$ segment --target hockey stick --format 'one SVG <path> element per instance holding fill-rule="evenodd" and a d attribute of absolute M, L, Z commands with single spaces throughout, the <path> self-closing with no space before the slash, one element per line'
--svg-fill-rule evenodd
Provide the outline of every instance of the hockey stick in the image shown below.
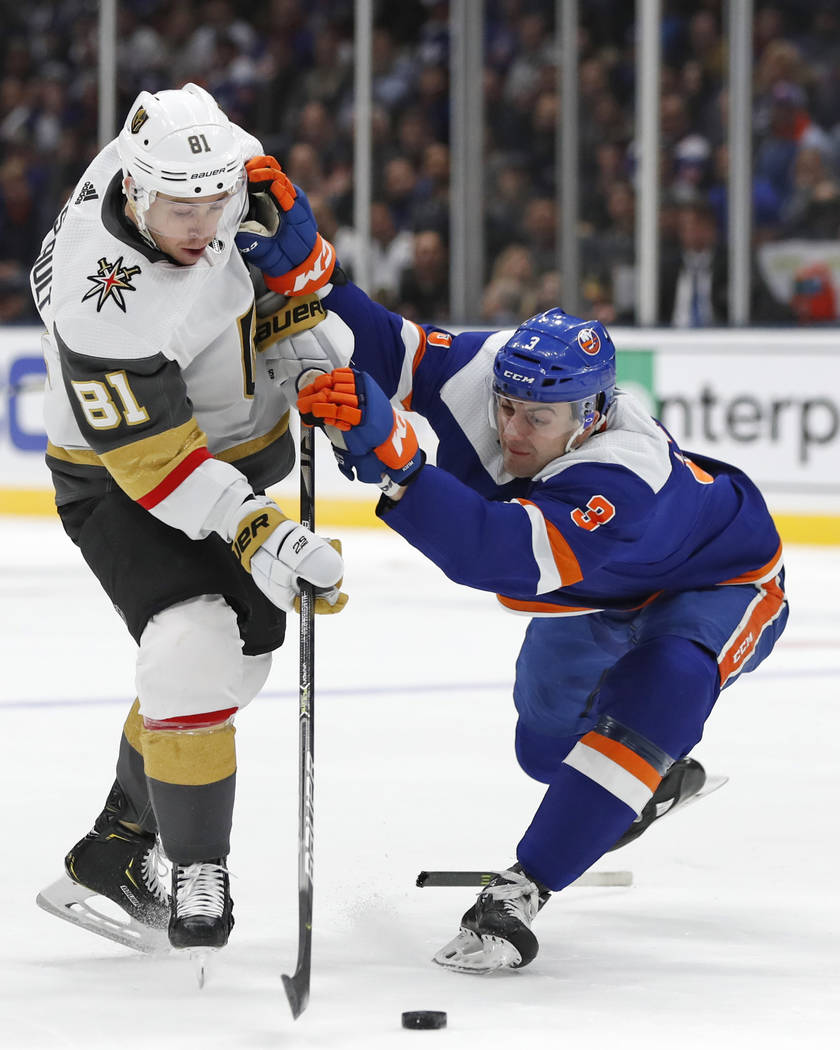
<path fill-rule="evenodd" d="M 485 870 L 483 871 L 421 871 L 415 883 L 419 887 L 486 886 L 498 872 Z M 632 873 L 628 871 L 587 871 L 569 886 L 573 887 L 632 886 Z"/>
<path fill-rule="evenodd" d="M 308 1004 L 310 985 L 313 903 L 314 790 L 314 587 L 310 584 L 300 580 L 299 722 L 299 797 L 298 854 L 299 933 L 296 969 L 291 977 L 283 973 L 282 979 L 293 1017 L 298 1018 Z M 314 430 L 301 423 L 299 443 L 300 453 L 300 521 L 304 527 L 314 531 L 315 524 L 314 505 Z"/>

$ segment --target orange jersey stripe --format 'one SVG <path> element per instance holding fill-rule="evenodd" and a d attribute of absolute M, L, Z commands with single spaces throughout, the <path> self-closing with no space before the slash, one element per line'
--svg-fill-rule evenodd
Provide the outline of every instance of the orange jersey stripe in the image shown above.
<path fill-rule="evenodd" d="M 534 506 L 539 512 L 543 518 L 553 557 L 564 587 L 580 582 L 584 577 L 578 561 L 570 546 L 558 528 L 542 514 L 542 512 L 532 501 L 524 499 L 518 499 L 514 501 L 526 505 Z"/>
<path fill-rule="evenodd" d="M 776 551 L 771 560 L 761 567 L 728 580 L 723 581 L 721 585 L 733 585 L 747 583 L 757 583 L 769 578 L 777 576 L 781 568 L 782 552 L 781 540 Z"/>
<path fill-rule="evenodd" d="M 659 772 L 649 763 L 635 752 L 622 743 L 604 736 L 594 731 L 590 731 L 581 738 L 581 743 L 597 751 L 627 771 L 648 787 L 653 792 L 660 782 L 662 778 Z"/>
<path fill-rule="evenodd" d="M 417 331 L 419 339 L 419 343 L 414 355 L 412 363 L 412 376 L 414 375 L 425 353 L 427 343 L 426 332 L 418 325 L 414 322 L 410 322 L 414 326 Z M 410 391 L 401 401 L 402 407 L 411 412 L 411 404 L 413 391 Z"/>
<path fill-rule="evenodd" d="M 550 603 L 515 599 L 497 593 L 497 600 L 506 608 L 512 611 L 530 614 L 580 615 L 603 611 L 601 609 L 586 607 L 568 606 Z"/>
<path fill-rule="evenodd" d="M 728 641 L 718 660 L 721 686 L 725 685 L 729 678 L 740 671 L 753 654 L 764 629 L 778 617 L 784 605 L 785 596 L 776 579 L 774 579 L 757 589 L 757 597 L 752 606 L 747 620 Z"/>

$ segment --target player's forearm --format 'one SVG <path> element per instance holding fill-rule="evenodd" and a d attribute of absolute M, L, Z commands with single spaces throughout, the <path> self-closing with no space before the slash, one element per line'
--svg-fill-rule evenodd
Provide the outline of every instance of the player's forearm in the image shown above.
<path fill-rule="evenodd" d="M 355 341 L 352 361 L 354 366 L 371 374 L 390 399 L 406 384 L 405 373 L 410 378 L 412 371 L 412 359 L 420 342 L 417 327 L 369 298 L 363 291 L 351 282 L 341 284 L 335 283 L 322 301 L 325 308 L 339 315 L 354 333 Z"/>
<path fill-rule="evenodd" d="M 454 582 L 486 591 L 519 597 L 535 596 L 555 587 L 576 582 L 580 577 L 564 579 L 551 563 L 547 566 L 536 545 L 531 520 L 521 504 L 489 501 L 443 470 L 427 465 L 397 499 L 382 499 L 376 511 L 384 522 L 432 561 Z"/>

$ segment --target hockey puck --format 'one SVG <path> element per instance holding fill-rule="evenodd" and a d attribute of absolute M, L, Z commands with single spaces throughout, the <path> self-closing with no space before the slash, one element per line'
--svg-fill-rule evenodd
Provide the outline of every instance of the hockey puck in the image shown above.
<path fill-rule="evenodd" d="M 409 1011 L 402 1013 L 402 1027 L 408 1029 L 415 1029 L 419 1030 L 428 1029 L 440 1029 L 446 1027 L 447 1021 L 447 1014 L 443 1011 Z"/>

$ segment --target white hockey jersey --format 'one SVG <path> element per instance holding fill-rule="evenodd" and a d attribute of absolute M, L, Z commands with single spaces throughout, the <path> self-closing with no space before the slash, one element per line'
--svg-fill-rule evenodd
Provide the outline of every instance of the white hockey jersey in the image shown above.
<path fill-rule="evenodd" d="M 287 431 L 289 405 L 255 346 L 255 294 L 249 271 L 233 244 L 213 241 L 196 264 L 184 267 L 145 243 L 125 213 L 121 166 L 114 141 L 93 160 L 45 239 L 31 274 L 32 292 L 47 330 L 42 343 L 48 371 L 45 407 L 48 464 L 54 474 L 58 505 L 109 490 L 115 484 L 160 519 L 199 539 L 208 534 L 226 512 L 253 489 L 262 489 L 288 474 L 294 462 L 293 444 Z M 242 133 L 245 156 L 261 153 L 259 141 Z"/>

